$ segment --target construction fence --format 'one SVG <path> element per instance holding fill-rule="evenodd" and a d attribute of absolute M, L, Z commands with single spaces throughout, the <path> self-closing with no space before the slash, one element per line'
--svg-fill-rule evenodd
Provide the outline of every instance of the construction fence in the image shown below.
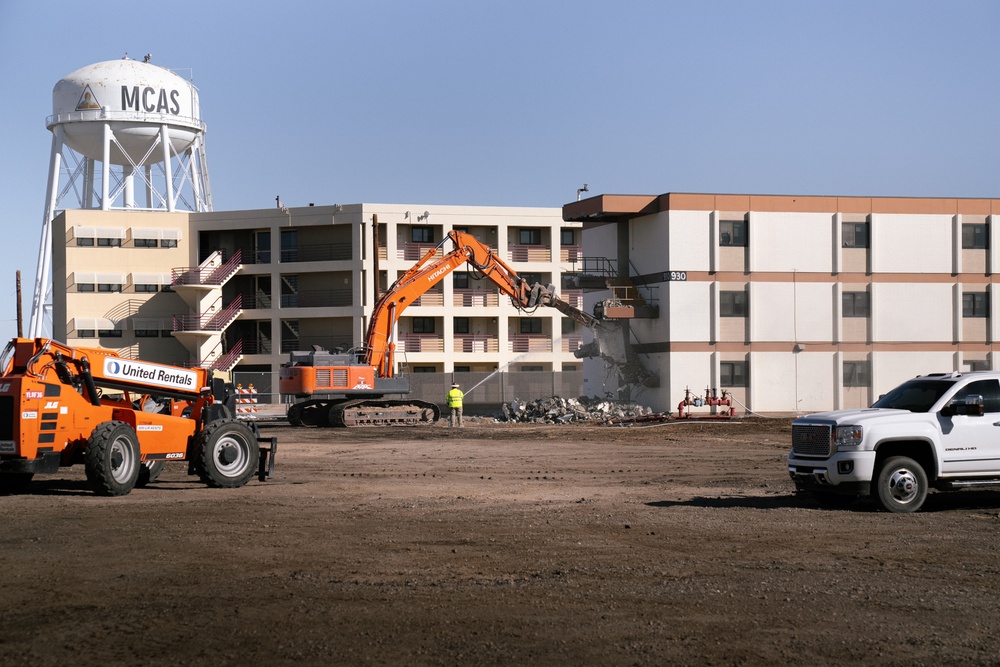
<path fill-rule="evenodd" d="M 409 397 L 439 404 L 444 414 L 446 403 L 446 396 L 453 383 L 458 383 L 465 393 L 464 412 L 469 415 L 496 416 L 500 414 L 502 404 L 518 399 L 525 401 L 556 396 L 577 398 L 581 395 L 583 384 L 583 371 L 565 372 L 531 371 L 503 372 L 422 373 L 408 374 L 411 390 Z M 294 402 L 294 397 L 279 395 L 277 373 L 234 371 L 232 376 L 240 397 L 248 399 L 252 396 L 259 411 L 273 414 L 280 405 Z"/>

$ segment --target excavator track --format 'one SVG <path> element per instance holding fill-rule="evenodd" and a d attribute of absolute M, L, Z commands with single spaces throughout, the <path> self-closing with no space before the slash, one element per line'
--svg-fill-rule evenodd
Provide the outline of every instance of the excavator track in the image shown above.
<path fill-rule="evenodd" d="M 350 427 L 432 424 L 440 419 L 440 408 L 436 404 L 419 400 L 356 399 L 344 401 L 313 400 L 293 405 L 288 412 L 288 421 L 293 426 Z"/>
<path fill-rule="evenodd" d="M 437 421 L 440 416 L 440 408 L 435 404 L 418 400 L 382 400 L 360 399 L 331 405 L 328 415 L 329 425 L 335 427 L 350 427 L 429 424 Z"/>

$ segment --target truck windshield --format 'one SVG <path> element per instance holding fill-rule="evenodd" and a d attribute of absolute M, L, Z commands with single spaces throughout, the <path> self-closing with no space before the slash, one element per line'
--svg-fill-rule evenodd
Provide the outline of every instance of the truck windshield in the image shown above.
<path fill-rule="evenodd" d="M 874 403 L 872 407 L 879 408 L 888 408 L 906 410 L 913 412 L 928 412 L 938 399 L 954 385 L 954 381 L 935 379 L 915 379 L 906 382 L 892 390 Z"/>

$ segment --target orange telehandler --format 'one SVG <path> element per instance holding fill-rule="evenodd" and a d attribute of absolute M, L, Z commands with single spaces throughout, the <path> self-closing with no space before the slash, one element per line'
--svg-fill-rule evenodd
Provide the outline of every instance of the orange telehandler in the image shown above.
<path fill-rule="evenodd" d="M 403 310 L 459 266 L 465 264 L 497 285 L 501 292 L 510 297 L 515 309 L 532 309 L 540 305 L 553 307 L 588 327 L 597 328 L 600 321 L 557 297 L 553 286 L 529 285 L 514 270 L 471 234 L 455 230 L 448 233 L 438 246 L 430 250 L 412 267 L 398 278 L 374 306 L 363 348 L 336 355 L 324 350 L 290 352 L 290 361 L 279 369 L 279 392 L 301 399 L 289 408 L 287 418 L 292 425 L 341 426 L 430 423 L 439 419 L 440 408 L 436 404 L 419 400 L 392 400 L 383 398 L 387 394 L 404 394 L 409 392 L 408 378 L 396 374 L 394 332 L 396 324 Z M 436 254 L 449 240 L 454 248 L 439 258 Z"/>
<path fill-rule="evenodd" d="M 9 492 L 23 487 L 35 473 L 55 473 L 62 467 L 83 463 L 90 486 L 100 495 L 120 496 L 155 479 L 167 461 L 187 461 L 189 474 L 197 474 L 208 486 L 233 488 L 245 485 L 256 472 L 261 482 L 273 473 L 276 438 L 261 438 L 256 426 L 232 418 L 235 399 L 231 387 L 201 368 L 183 368 L 122 358 L 111 350 L 71 347 L 53 340 L 15 338 L 9 342 L 0 359 L 0 491 Z"/>

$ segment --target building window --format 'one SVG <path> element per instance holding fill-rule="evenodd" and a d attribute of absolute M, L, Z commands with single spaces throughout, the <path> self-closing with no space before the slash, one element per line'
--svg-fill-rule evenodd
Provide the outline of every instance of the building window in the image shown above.
<path fill-rule="evenodd" d="M 747 224 L 745 220 L 722 220 L 720 223 L 720 246 L 726 246 L 743 247 L 747 246 Z"/>
<path fill-rule="evenodd" d="M 271 262 L 271 235 L 270 231 L 257 231 L 255 234 L 255 258 L 257 263 L 267 264 Z"/>
<path fill-rule="evenodd" d="M 469 276 L 468 272 L 459 272 L 453 274 L 453 289 L 469 289 Z"/>
<path fill-rule="evenodd" d="M 747 295 L 745 291 L 722 291 L 720 294 L 720 317 L 746 317 L 748 313 Z"/>
<path fill-rule="evenodd" d="M 96 338 L 96 331 L 93 329 L 80 329 L 76 332 L 78 338 Z"/>
<path fill-rule="evenodd" d="M 542 320 L 538 318 L 521 318 L 519 321 L 519 332 L 522 334 L 542 334 Z"/>
<path fill-rule="evenodd" d="M 573 229 L 560 229 L 560 241 L 561 245 L 566 246 L 570 246 L 575 245 L 575 235 Z"/>
<path fill-rule="evenodd" d="M 178 241 L 175 239 L 162 239 L 160 242 L 160 247 L 165 248 L 174 248 L 178 247 Z"/>
<path fill-rule="evenodd" d="M 435 319 L 432 317 L 412 317 L 412 333 L 416 334 L 421 333 L 428 334 L 435 333 Z"/>
<path fill-rule="evenodd" d="M 844 222 L 842 225 L 842 246 L 845 248 L 867 248 L 869 244 L 868 222 Z"/>
<path fill-rule="evenodd" d="M 453 332 L 457 334 L 468 334 L 470 330 L 470 318 L 466 317 L 455 317 L 453 321 Z"/>
<path fill-rule="evenodd" d="M 870 301 L 868 292 L 842 292 L 842 317 L 856 317 L 860 318 L 869 317 L 870 311 Z"/>
<path fill-rule="evenodd" d="M 540 372 L 544 371 L 544 367 L 541 365 L 522 365 L 520 369 L 523 372 Z"/>
<path fill-rule="evenodd" d="M 965 360 L 965 364 L 968 368 L 969 371 L 987 371 L 991 370 L 991 366 L 989 360 Z"/>
<path fill-rule="evenodd" d="M 78 292 L 95 292 L 95 284 L 91 283 L 78 283 L 76 286 Z"/>
<path fill-rule="evenodd" d="M 158 248 L 158 239 L 154 239 L 134 238 L 133 243 L 134 247 L 139 248 Z"/>
<path fill-rule="evenodd" d="M 110 238 L 102 237 L 97 239 L 97 245 L 100 247 L 121 247 L 121 238 Z"/>
<path fill-rule="evenodd" d="M 467 373 L 471 372 L 471 366 L 465 365 L 454 365 L 454 373 Z"/>
<path fill-rule="evenodd" d="M 989 247 L 988 238 L 988 226 L 984 223 L 976 223 L 972 224 L 962 224 L 962 249 L 986 249 Z"/>
<path fill-rule="evenodd" d="M 720 384 L 723 388 L 742 387 L 748 387 L 747 380 L 748 377 L 746 361 L 724 361 L 720 363 Z"/>
<path fill-rule="evenodd" d="M 984 292 L 967 292 L 963 294 L 963 317 L 968 318 L 985 318 L 989 316 L 989 304 L 988 293 Z"/>
<path fill-rule="evenodd" d="M 122 331 L 117 329 L 110 330 L 98 330 L 98 337 L 109 337 L 118 338 L 122 337 Z"/>
<path fill-rule="evenodd" d="M 542 241 L 542 236 L 541 229 L 519 229 L 519 243 L 522 245 L 541 245 Z"/>
<path fill-rule="evenodd" d="M 434 373 L 438 370 L 433 366 L 414 366 L 412 370 L 415 373 Z"/>
<path fill-rule="evenodd" d="M 155 284 L 134 284 L 134 291 L 137 293 L 154 293 L 159 291 L 159 285 Z"/>
<path fill-rule="evenodd" d="M 134 334 L 135 338 L 155 338 L 159 336 L 159 330 L 155 329 L 135 329 Z"/>
<path fill-rule="evenodd" d="M 411 241 L 414 243 L 433 243 L 433 229 L 429 226 L 413 226 L 411 229 Z"/>
<path fill-rule="evenodd" d="M 91 237 L 76 237 L 76 245 L 79 247 L 94 247 L 95 243 L 95 239 Z"/>
<path fill-rule="evenodd" d="M 102 293 L 106 293 L 121 292 L 122 290 L 120 283 L 113 284 L 109 283 L 98 283 L 97 287 L 97 291 Z"/>
<path fill-rule="evenodd" d="M 870 381 L 869 363 L 866 361 L 844 361 L 843 365 L 844 387 L 869 387 Z"/>
<path fill-rule="evenodd" d="M 542 283 L 542 274 L 537 272 L 524 272 L 518 274 L 526 284 L 531 286 Z"/>
<path fill-rule="evenodd" d="M 562 334 L 569 334 L 574 333 L 577 329 L 577 322 L 570 318 L 561 318 L 561 328 Z"/>

